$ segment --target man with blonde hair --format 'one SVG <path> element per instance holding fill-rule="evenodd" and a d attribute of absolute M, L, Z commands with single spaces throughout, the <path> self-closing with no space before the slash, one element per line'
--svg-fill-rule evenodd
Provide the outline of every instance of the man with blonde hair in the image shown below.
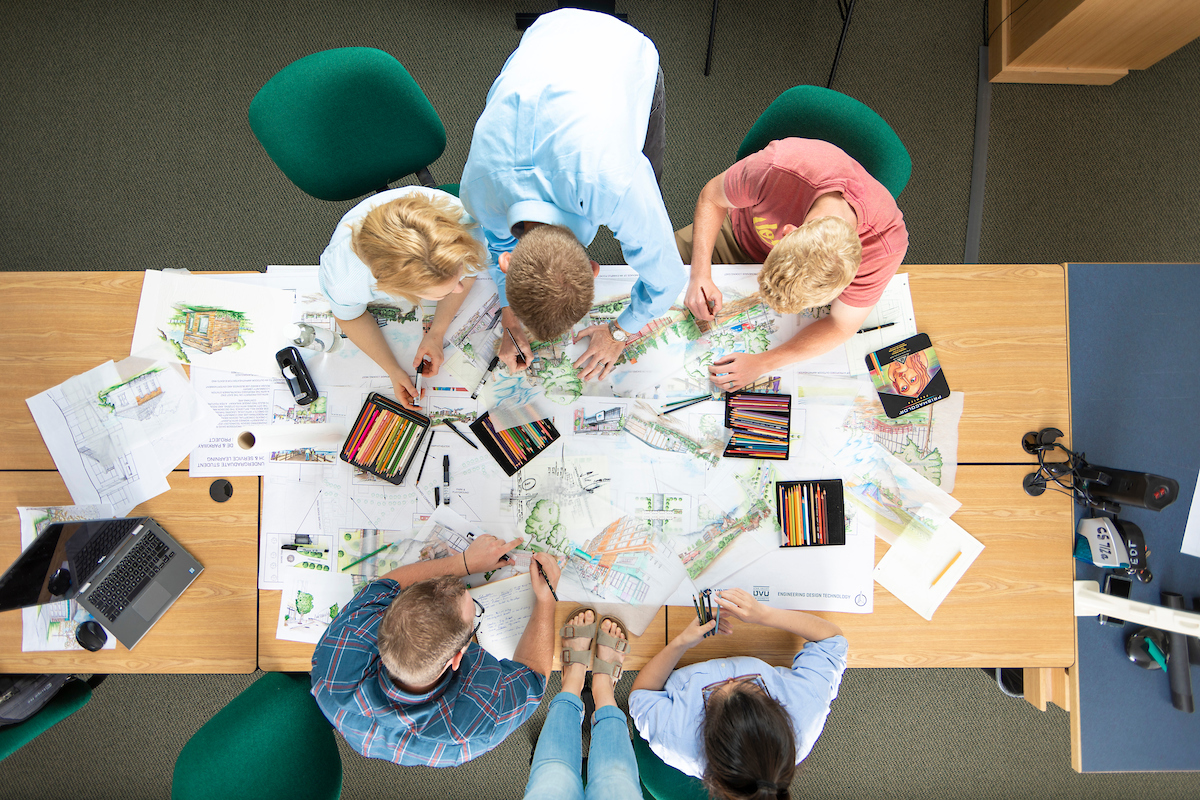
<path fill-rule="evenodd" d="M 725 357 L 710 365 L 710 377 L 723 390 L 739 389 L 775 369 L 825 353 L 854 336 L 882 294 L 906 254 L 908 237 L 901 213 L 889 191 L 838 146 L 820 140 L 789 138 L 775 141 L 709 181 L 698 198 L 693 225 L 676 232 L 676 245 L 691 271 L 685 304 L 698 319 L 713 321 L 724 300 L 711 277 L 711 263 L 763 263 L 758 279 L 761 297 L 777 313 L 796 313 L 830 304 L 830 314 L 807 326 L 782 346 L 757 354 L 743 353 Z"/>
<path fill-rule="evenodd" d="M 468 592 L 462 577 L 503 567 L 508 550 L 520 543 L 483 534 L 461 554 L 401 567 L 364 587 L 333 620 L 313 652 L 312 693 L 324 714 L 356 751 L 367 757 L 386 759 L 401 765 L 457 766 L 495 747 L 535 712 L 544 693 L 553 658 L 555 600 L 550 587 L 557 584 L 560 574 L 556 560 L 540 552 L 532 557 L 547 572 L 544 580 L 535 567 L 529 571 L 536 605 L 512 659 L 498 660 L 472 640 L 481 609 Z"/>
<path fill-rule="evenodd" d="M 592 325 L 577 334 L 588 339 L 588 348 L 575 364 L 584 380 L 605 377 L 621 354 L 628 337 L 668 310 L 687 280 L 672 240 L 671 224 L 659 189 L 665 137 L 664 90 L 657 49 L 647 37 L 610 15 L 570 8 L 543 14 L 526 32 L 491 87 L 474 132 L 461 183 L 462 203 L 485 230 L 501 304 L 504 329 L 499 355 L 511 371 L 524 369 L 513 340 L 528 357 L 530 336 L 544 341 L 564 334 L 589 311 L 595 266 L 584 250 L 604 224 L 620 242 L 626 261 L 639 274 L 627 308 L 609 325 Z"/>

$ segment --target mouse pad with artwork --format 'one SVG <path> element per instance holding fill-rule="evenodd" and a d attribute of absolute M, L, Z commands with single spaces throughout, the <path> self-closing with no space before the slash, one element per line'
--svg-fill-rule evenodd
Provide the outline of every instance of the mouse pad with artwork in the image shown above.
<path fill-rule="evenodd" d="M 869 354 L 866 361 L 872 382 L 887 416 L 893 419 L 949 396 L 950 392 L 947 380 L 928 336 L 919 333 L 903 341 Z"/>

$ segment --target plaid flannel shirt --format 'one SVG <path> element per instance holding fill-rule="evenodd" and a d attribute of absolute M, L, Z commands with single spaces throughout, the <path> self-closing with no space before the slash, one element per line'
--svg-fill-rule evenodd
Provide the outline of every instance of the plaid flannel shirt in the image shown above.
<path fill-rule="evenodd" d="M 401 765 L 457 766 L 495 747 L 534 713 L 545 691 L 545 678 L 524 665 L 508 660 L 499 661 L 472 641 L 457 671 L 448 672 L 428 693 L 416 695 L 401 690 L 390 681 L 377 651 L 377 629 L 385 610 L 402 589 L 396 581 L 382 579 L 367 585 L 338 615 L 315 648 L 312 664 L 312 693 L 323 712 L 354 749 L 366 757 L 386 759 Z"/>

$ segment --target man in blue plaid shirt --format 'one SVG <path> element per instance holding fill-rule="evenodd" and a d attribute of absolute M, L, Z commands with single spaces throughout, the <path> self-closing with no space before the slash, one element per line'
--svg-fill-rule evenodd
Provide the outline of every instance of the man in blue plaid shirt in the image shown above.
<path fill-rule="evenodd" d="M 506 553 L 520 543 L 486 535 L 478 537 L 463 554 L 400 567 L 363 588 L 332 622 L 313 652 L 312 692 L 320 708 L 353 748 L 367 757 L 386 759 L 401 765 L 456 766 L 495 747 L 526 720 L 539 706 L 552 665 L 555 603 L 549 585 L 532 568 L 530 576 L 537 604 L 512 659 L 498 660 L 472 641 L 475 604 L 457 572 L 472 574 L 504 567 Z M 556 586 L 561 572 L 554 558 L 541 554 L 533 556 Z"/>

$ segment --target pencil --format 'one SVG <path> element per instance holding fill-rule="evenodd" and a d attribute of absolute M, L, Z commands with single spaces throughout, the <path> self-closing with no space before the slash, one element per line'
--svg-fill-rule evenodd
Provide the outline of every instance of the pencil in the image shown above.
<path fill-rule="evenodd" d="M 428 457 L 435 431 L 430 430 L 430 432 L 426 450 L 422 462 L 416 481 L 414 485 L 419 484 L 424 469 L 427 462 Z"/>
<path fill-rule="evenodd" d="M 930 584 L 930 588 L 937 584 L 948 572 L 951 569 L 962 554 L 959 550 L 946 566 Z"/>
<path fill-rule="evenodd" d="M 475 449 L 479 449 L 477 445 L 467 437 L 455 426 L 451 420 L 445 419 L 443 421 L 450 429 L 471 446 Z"/>
<path fill-rule="evenodd" d="M 389 543 L 381 547 L 342 567 L 340 571 L 345 571 L 354 566 L 381 552 L 391 546 Z"/>

